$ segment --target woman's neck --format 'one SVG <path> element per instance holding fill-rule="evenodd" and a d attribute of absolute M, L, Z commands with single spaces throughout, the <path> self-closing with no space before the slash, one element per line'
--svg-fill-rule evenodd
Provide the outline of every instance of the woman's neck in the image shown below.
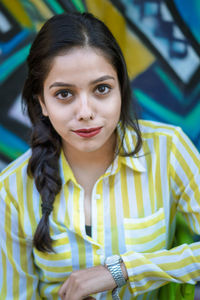
<path fill-rule="evenodd" d="M 63 147 L 64 154 L 76 178 L 78 183 L 84 187 L 86 184 L 87 186 L 90 181 L 90 185 L 95 183 L 98 178 L 105 173 L 106 170 L 113 161 L 114 157 L 116 142 L 116 135 L 113 135 L 113 139 L 109 139 L 109 142 L 105 143 L 101 148 L 96 151 L 86 152 L 79 151 L 75 149 L 70 146 L 66 147 Z"/>

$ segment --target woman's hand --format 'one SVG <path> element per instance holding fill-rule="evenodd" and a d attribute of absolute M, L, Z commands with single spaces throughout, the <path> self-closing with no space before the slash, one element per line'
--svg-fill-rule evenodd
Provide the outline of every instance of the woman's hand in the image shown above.
<path fill-rule="evenodd" d="M 72 272 L 69 277 L 62 286 L 59 291 L 59 295 L 62 300 L 80 300 L 84 299 L 91 300 L 95 298 L 89 297 L 89 295 L 94 294 L 108 290 L 112 290 L 117 286 L 112 276 L 106 267 L 101 265 L 99 266 L 90 268 L 76 271 Z"/>

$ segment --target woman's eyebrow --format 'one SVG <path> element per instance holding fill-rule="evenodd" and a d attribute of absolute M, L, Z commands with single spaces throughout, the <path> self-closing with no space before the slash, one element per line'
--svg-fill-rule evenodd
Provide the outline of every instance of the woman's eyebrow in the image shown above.
<path fill-rule="evenodd" d="M 62 82 L 55 82 L 49 86 L 49 90 L 50 89 L 53 87 L 75 87 L 76 85 L 68 83 Z M 104 75 L 104 76 L 98 78 L 93 81 L 90 82 L 90 84 L 95 84 L 99 82 L 103 82 L 102 81 L 110 79 L 114 80 L 116 79 L 112 76 L 108 75 Z"/>
<path fill-rule="evenodd" d="M 90 83 L 93 84 L 106 80 L 110 79 L 114 80 L 116 79 L 112 76 L 108 75 L 105 75 L 101 77 L 96 79 Z"/>
<path fill-rule="evenodd" d="M 75 85 L 69 83 L 59 82 L 55 82 L 49 86 L 49 90 L 50 89 L 53 87 L 75 87 Z"/>

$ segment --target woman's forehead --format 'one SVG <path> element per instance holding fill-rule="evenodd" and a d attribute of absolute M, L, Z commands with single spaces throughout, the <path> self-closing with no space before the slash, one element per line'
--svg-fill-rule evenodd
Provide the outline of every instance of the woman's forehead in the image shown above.
<path fill-rule="evenodd" d="M 61 78 L 61 79 L 65 78 L 71 81 L 72 80 L 77 78 L 77 80 L 85 76 L 93 78 L 94 77 L 104 76 L 105 75 L 116 76 L 116 72 L 109 60 L 102 54 L 102 52 L 97 49 L 90 47 L 77 47 L 59 55 L 55 56 L 52 62 L 51 66 L 50 71 L 45 81 L 53 80 Z"/>

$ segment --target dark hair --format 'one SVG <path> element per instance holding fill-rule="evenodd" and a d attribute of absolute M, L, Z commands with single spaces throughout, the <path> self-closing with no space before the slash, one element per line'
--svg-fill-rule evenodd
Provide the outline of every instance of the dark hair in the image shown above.
<path fill-rule="evenodd" d="M 36 248 L 41 251 L 53 251 L 51 243 L 52 243 L 49 231 L 49 215 L 53 208 L 53 204 L 55 197 L 59 192 L 61 188 L 61 179 L 59 173 L 59 159 L 61 148 L 61 141 L 60 137 L 54 129 L 48 118 L 43 116 L 40 104 L 38 99 L 38 95 L 43 95 L 43 83 L 51 68 L 54 57 L 65 52 L 74 47 L 82 47 L 86 46 L 93 47 L 100 50 L 116 70 L 120 86 L 122 102 L 120 119 L 122 124 L 123 140 L 126 126 L 129 125 L 135 130 L 137 137 L 137 142 L 134 151 L 127 154 L 123 147 L 123 141 L 119 148 L 124 150 L 124 155 L 135 155 L 141 149 L 142 141 L 140 131 L 137 119 L 131 112 L 131 90 L 125 60 L 118 44 L 106 25 L 89 13 L 64 13 L 66 14 L 57 15 L 48 20 L 43 26 L 36 37 L 33 43 L 27 60 L 28 64 L 28 74 L 23 91 L 23 102 L 28 111 L 29 116 L 33 124 L 31 141 L 32 155 L 29 161 L 28 168 L 28 174 L 34 177 L 36 186 L 41 196 L 42 204 L 42 217 L 39 223 L 34 236 L 33 243 Z"/>

